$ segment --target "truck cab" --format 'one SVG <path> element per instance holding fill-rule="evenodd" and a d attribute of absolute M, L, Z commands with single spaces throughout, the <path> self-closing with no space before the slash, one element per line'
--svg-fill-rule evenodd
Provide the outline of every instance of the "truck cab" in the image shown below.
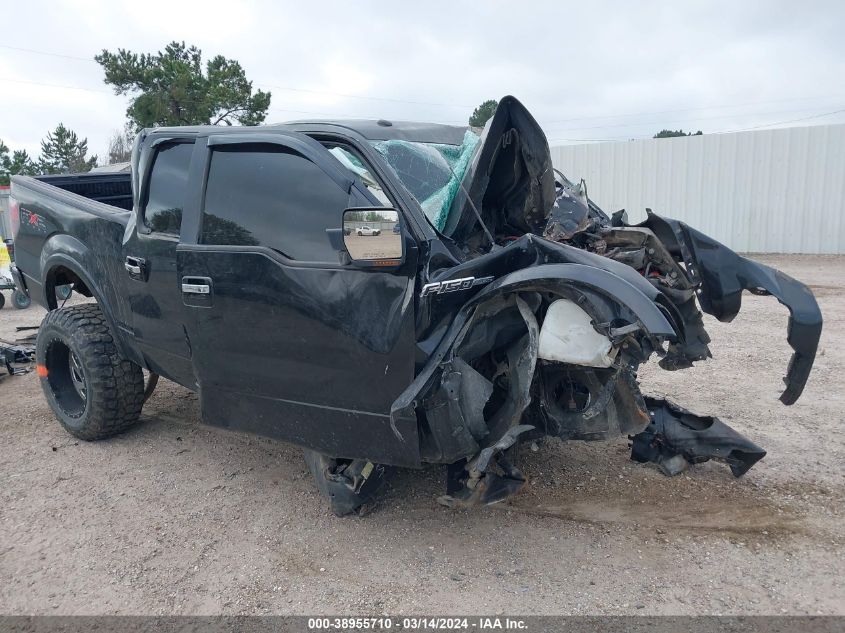
<path fill-rule="evenodd" d="M 416 465 L 421 462 L 414 442 L 400 441 L 390 429 L 390 405 L 413 379 L 415 370 L 415 292 L 421 220 L 408 211 L 409 204 L 380 175 L 385 168 L 366 141 L 343 126 L 299 124 L 296 128 L 224 131 L 218 128 L 185 128 L 153 130 L 141 137 L 138 156 L 137 210 L 122 248 L 123 292 L 131 322 L 122 325 L 143 367 L 199 392 L 205 422 L 227 428 L 261 433 L 307 445 L 329 455 L 366 454 L 374 461 Z M 346 209 L 390 209 L 403 231 L 394 236 L 399 249 L 388 258 L 379 252 L 350 257 L 344 248 L 342 230 Z M 330 147 L 352 154 L 371 176 L 368 185 L 329 153 Z M 379 235 L 377 230 L 364 224 L 357 235 Z M 415 428 L 402 428 L 405 439 L 415 437 Z"/>

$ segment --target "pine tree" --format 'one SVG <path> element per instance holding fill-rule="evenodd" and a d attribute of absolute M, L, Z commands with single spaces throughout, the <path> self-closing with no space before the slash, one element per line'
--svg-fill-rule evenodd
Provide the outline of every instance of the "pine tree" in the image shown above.
<path fill-rule="evenodd" d="M 487 120 L 491 118 L 495 112 L 499 101 L 491 99 L 485 101 L 476 107 L 469 119 L 469 125 L 473 127 L 482 127 L 486 124 Z"/>
<path fill-rule="evenodd" d="M 34 175 L 38 173 L 38 166 L 32 159 L 25 150 L 15 150 L 10 157 L 9 149 L 1 139 L 0 142 L 0 185 L 8 185 L 12 175 Z"/>
<path fill-rule="evenodd" d="M 105 83 L 112 86 L 118 95 L 129 95 L 133 97 L 127 112 L 128 119 L 137 127 L 168 126 L 207 124 L 226 124 L 257 125 L 264 121 L 270 104 L 271 93 L 258 90 L 254 92 L 239 62 L 217 55 L 203 65 L 201 49 L 174 41 L 156 54 L 138 54 L 121 48 L 115 53 L 104 50 L 94 58 L 105 71 Z"/>
<path fill-rule="evenodd" d="M 60 123 L 56 129 L 48 134 L 41 144 L 41 155 L 39 161 L 39 167 L 42 173 L 48 174 L 69 173 L 77 173 L 90 171 L 97 164 L 97 156 L 87 157 L 88 149 L 87 139 L 79 140 L 77 134 Z"/>

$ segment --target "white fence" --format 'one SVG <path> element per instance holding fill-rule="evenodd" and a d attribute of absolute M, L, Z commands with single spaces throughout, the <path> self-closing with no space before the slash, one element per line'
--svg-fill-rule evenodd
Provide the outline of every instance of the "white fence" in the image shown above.
<path fill-rule="evenodd" d="M 679 219 L 741 252 L 839 254 L 845 251 L 845 124 L 712 135 L 551 147 L 554 165 L 573 181 L 583 178 L 587 184 L 588 195 L 608 213 L 625 207 L 631 223 L 644 219 L 646 206 L 659 214 Z"/>

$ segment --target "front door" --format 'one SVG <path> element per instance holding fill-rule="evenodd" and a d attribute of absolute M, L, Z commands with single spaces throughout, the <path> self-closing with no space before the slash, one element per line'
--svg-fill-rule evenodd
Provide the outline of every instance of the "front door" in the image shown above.
<path fill-rule="evenodd" d="M 408 260 L 400 270 L 358 269 L 343 262 L 326 229 L 341 229 L 343 209 L 352 206 L 381 206 L 325 148 L 303 135 L 262 135 L 263 142 L 248 142 L 230 134 L 209 138 L 210 161 L 197 243 L 179 245 L 178 262 L 195 372 L 199 382 L 204 422 L 287 440 L 335 457 L 363 457 L 379 462 L 412 465 L 418 463 L 417 429 L 391 429 L 389 414 L 391 402 L 410 384 L 414 374 L 413 262 Z"/>

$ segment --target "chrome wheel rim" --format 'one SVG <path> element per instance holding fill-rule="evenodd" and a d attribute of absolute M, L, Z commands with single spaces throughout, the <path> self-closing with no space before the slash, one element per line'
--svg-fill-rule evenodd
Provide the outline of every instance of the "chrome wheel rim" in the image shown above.
<path fill-rule="evenodd" d="M 81 363 L 75 353 L 71 352 L 69 355 L 69 368 L 71 381 L 77 393 L 84 402 L 87 398 L 87 387 L 83 370 L 82 369 Z"/>

